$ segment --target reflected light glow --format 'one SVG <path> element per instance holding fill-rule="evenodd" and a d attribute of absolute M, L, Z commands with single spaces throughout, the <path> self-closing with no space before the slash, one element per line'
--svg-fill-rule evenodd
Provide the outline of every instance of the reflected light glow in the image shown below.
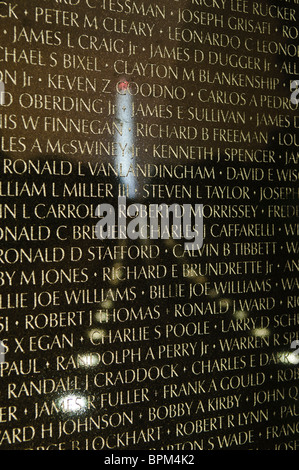
<path fill-rule="evenodd" d="M 58 405 L 61 410 L 66 413 L 75 413 L 86 410 L 87 405 L 87 401 L 85 397 L 81 396 L 71 395 L 66 395 L 68 396 L 61 397 L 58 402 Z"/>
<path fill-rule="evenodd" d="M 132 112 L 132 96 L 127 91 L 129 84 L 126 80 L 121 80 L 118 86 L 119 90 L 117 95 L 116 104 L 116 117 L 117 121 L 122 123 L 122 135 L 116 134 L 117 154 L 117 164 L 122 165 L 123 173 L 126 174 L 134 161 L 134 140 Z M 136 197 L 137 185 L 136 179 L 131 172 L 128 176 L 120 178 L 120 183 L 128 186 L 128 196 L 132 198 Z"/>
<path fill-rule="evenodd" d="M 108 323 L 109 321 L 109 312 L 106 310 L 100 310 L 100 309 L 96 311 L 94 315 L 95 319 L 96 322 L 101 323 Z"/>
<path fill-rule="evenodd" d="M 288 365 L 295 365 L 299 364 L 299 356 L 297 352 L 283 351 L 278 353 L 277 354 L 277 358 L 281 364 L 282 363 Z"/>
<path fill-rule="evenodd" d="M 207 278 L 206 278 L 203 276 L 200 276 L 196 277 L 192 277 L 191 280 L 193 283 L 198 284 L 205 284 L 207 282 Z"/>
<path fill-rule="evenodd" d="M 96 344 L 99 344 L 102 339 L 106 336 L 106 331 L 101 329 L 92 329 L 94 330 L 90 330 L 88 333 L 89 338 Z"/>
<path fill-rule="evenodd" d="M 219 306 L 224 308 L 231 305 L 232 304 L 232 300 L 228 298 L 221 298 L 223 299 L 219 299 L 218 304 L 219 302 Z"/>
<path fill-rule="evenodd" d="M 269 329 L 265 328 L 257 328 L 253 330 L 252 329 L 252 334 L 257 337 L 263 337 L 270 336 L 271 332 Z"/>
<path fill-rule="evenodd" d="M 248 312 L 240 310 L 237 311 L 236 310 L 233 314 L 236 318 L 240 320 L 245 319 L 249 316 Z"/>
<path fill-rule="evenodd" d="M 88 353 L 90 354 L 79 355 L 77 356 L 77 360 L 80 367 L 84 368 L 88 368 L 97 366 L 100 362 L 99 357 L 97 354 L 93 353 Z"/>
<path fill-rule="evenodd" d="M 216 299 L 219 295 L 216 290 L 217 289 L 210 289 L 209 292 L 209 297 L 214 298 Z"/>
<path fill-rule="evenodd" d="M 106 300 L 102 302 L 101 305 L 103 309 L 108 309 L 113 307 L 113 301 L 111 300 Z"/>

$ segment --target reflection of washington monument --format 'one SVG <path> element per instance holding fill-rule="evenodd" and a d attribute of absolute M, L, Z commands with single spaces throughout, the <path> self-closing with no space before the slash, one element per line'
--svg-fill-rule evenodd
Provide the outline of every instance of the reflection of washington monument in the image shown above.
<path fill-rule="evenodd" d="M 123 80 L 118 83 L 118 87 L 116 99 L 116 120 L 122 124 L 122 135 L 116 132 L 115 137 L 117 145 L 117 154 L 116 161 L 118 166 L 122 167 L 123 173 L 127 174 L 131 164 L 135 164 L 136 160 L 134 156 L 134 130 L 133 126 L 134 124 L 132 116 L 132 96 L 127 92 L 128 82 Z M 126 196 L 134 199 L 136 195 L 138 184 L 136 179 L 130 171 L 127 177 L 120 178 L 120 184 L 123 184 L 127 186 Z"/>
<path fill-rule="evenodd" d="M 133 240 L 140 239 L 145 240 L 170 239 L 168 238 L 180 239 L 184 237 L 189 240 L 193 239 L 192 243 L 185 243 L 185 249 L 198 250 L 202 248 L 203 240 L 203 226 L 202 205 L 198 204 L 193 207 L 189 204 L 180 205 L 175 202 L 169 206 L 164 203 L 147 205 L 135 203 L 127 207 L 127 197 L 133 200 L 139 197 L 137 179 L 130 169 L 136 167 L 136 157 L 134 147 L 134 128 L 132 104 L 133 100 L 129 92 L 130 83 L 123 79 L 117 83 L 116 91 L 117 91 L 115 110 L 117 123 L 121 125 L 122 132 L 116 134 L 115 141 L 117 154 L 116 159 L 117 165 L 120 169 L 118 199 L 118 204 L 114 207 L 109 204 L 100 204 L 97 208 L 97 216 L 102 217 L 106 215 L 96 226 L 97 237 L 102 240 L 106 238 L 112 240 L 129 238 Z M 127 224 L 127 215 L 136 219 Z M 195 219 L 194 230 L 192 230 L 192 215 Z M 173 222 L 170 228 L 170 213 L 172 214 Z M 116 217 L 118 222 L 118 227 L 116 230 Z M 135 230 L 138 225 L 138 232 Z M 161 222 L 159 227 L 159 218 Z"/>

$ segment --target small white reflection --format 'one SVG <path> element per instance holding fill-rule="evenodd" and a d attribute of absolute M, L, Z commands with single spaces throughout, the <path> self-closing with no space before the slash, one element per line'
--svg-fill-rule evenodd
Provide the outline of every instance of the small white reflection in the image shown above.
<path fill-rule="evenodd" d="M 101 329 L 94 329 L 90 331 L 89 331 L 88 335 L 91 340 L 92 344 L 99 344 L 103 339 L 106 335 L 106 331 Z"/>
<path fill-rule="evenodd" d="M 74 413 L 82 411 L 87 408 L 87 401 L 85 397 L 81 396 L 71 395 L 67 395 L 67 396 L 60 398 L 59 402 L 58 403 L 59 407 L 63 412 L 68 413 Z"/>
<path fill-rule="evenodd" d="M 207 282 L 207 278 L 203 276 L 196 276 L 191 278 L 192 282 L 196 283 L 197 284 L 205 284 Z"/>
<path fill-rule="evenodd" d="M 263 337 L 270 336 L 271 333 L 269 329 L 265 328 L 257 328 L 252 330 L 252 335 L 259 337 Z"/>
<path fill-rule="evenodd" d="M 235 311 L 233 314 L 236 318 L 242 320 L 247 318 L 249 314 L 247 311 L 237 310 L 239 311 Z"/>
<path fill-rule="evenodd" d="M 232 304 L 232 300 L 228 298 L 221 298 L 223 299 L 219 299 L 219 306 L 223 308 L 224 308 L 231 305 Z"/>
<path fill-rule="evenodd" d="M 111 309 L 113 306 L 113 301 L 111 300 L 106 300 L 102 302 L 101 305 L 103 309 Z"/>
<path fill-rule="evenodd" d="M 93 353 L 91 353 L 89 354 L 81 355 L 81 354 L 77 356 L 77 361 L 79 366 L 83 368 L 87 368 L 94 367 L 98 365 L 100 361 L 98 355 Z"/>
<path fill-rule="evenodd" d="M 219 294 L 217 293 L 216 289 L 213 289 L 209 290 L 209 296 L 212 298 L 217 298 Z"/>
<path fill-rule="evenodd" d="M 106 310 L 97 310 L 94 315 L 95 321 L 101 323 L 108 323 L 109 321 L 109 312 Z"/>
<path fill-rule="evenodd" d="M 115 271 L 111 271 L 117 274 L 117 271 L 124 266 L 123 265 L 123 264 L 119 262 L 115 262 L 112 268 Z M 109 284 L 112 285 L 116 285 L 120 284 L 121 280 L 116 276 L 109 281 Z"/>

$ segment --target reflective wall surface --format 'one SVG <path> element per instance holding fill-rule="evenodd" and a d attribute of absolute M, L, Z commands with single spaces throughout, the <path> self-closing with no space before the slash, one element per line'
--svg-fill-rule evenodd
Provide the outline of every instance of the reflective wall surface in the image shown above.
<path fill-rule="evenodd" d="M 298 345 L 299 302 L 298 283 L 298 100 L 298 6 L 295 1 L 250 2 L 246 0 L 163 0 L 158 2 L 109 0 L 21 1 L 17 3 L 0 2 L 1 39 L 0 54 L 1 67 L 0 254 L 0 377 L 1 381 L 0 446 L 3 450 L 199 450 L 298 449 Z M 162 205 L 173 209 L 169 217 L 161 216 Z"/>

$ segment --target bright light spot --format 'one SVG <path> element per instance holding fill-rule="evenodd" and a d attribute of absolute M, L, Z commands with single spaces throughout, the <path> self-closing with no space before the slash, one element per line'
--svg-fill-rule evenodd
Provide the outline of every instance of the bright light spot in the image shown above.
<path fill-rule="evenodd" d="M 122 281 L 116 277 L 113 279 L 112 279 L 109 281 L 110 285 L 117 285 Z M 114 264 L 113 269 L 117 271 L 120 267 L 121 269 L 123 265 L 120 263 L 118 262 Z"/>
<path fill-rule="evenodd" d="M 100 363 L 98 355 L 94 353 L 89 353 L 91 354 L 79 355 L 77 356 L 78 364 L 82 367 L 94 367 Z"/>
<path fill-rule="evenodd" d="M 266 328 L 259 328 L 252 330 L 252 334 L 255 336 L 260 337 L 270 336 L 270 330 Z"/>
<path fill-rule="evenodd" d="M 108 309 L 113 307 L 113 301 L 111 300 L 106 300 L 102 302 L 101 305 L 104 309 Z"/>
<path fill-rule="evenodd" d="M 218 296 L 218 294 L 216 290 L 215 289 L 211 289 L 209 292 L 209 296 L 213 298 L 217 298 Z"/>
<path fill-rule="evenodd" d="M 299 362 L 299 357 L 298 353 L 294 352 L 287 351 L 284 351 L 277 353 L 277 357 L 280 362 L 284 364 L 290 364 L 297 365 Z"/>
<path fill-rule="evenodd" d="M 198 284 L 205 284 L 207 282 L 207 278 L 206 278 L 203 276 L 197 276 L 199 277 L 194 277 L 193 276 L 192 281 Z"/>
<path fill-rule="evenodd" d="M 106 310 L 99 310 L 95 312 L 95 320 L 100 323 L 108 323 L 109 321 L 109 312 Z"/>
<path fill-rule="evenodd" d="M 1 340 L 0 343 L 0 364 L 3 363 L 5 363 L 5 346 L 3 342 Z"/>
<path fill-rule="evenodd" d="M 222 309 L 222 307 L 224 308 L 232 304 L 232 300 L 227 298 L 222 298 L 224 299 L 219 299 L 219 305 Z"/>
<path fill-rule="evenodd" d="M 241 319 L 246 319 L 248 316 L 249 315 L 248 312 L 240 310 L 234 312 L 234 316 L 238 319 L 243 320 Z"/>
<path fill-rule="evenodd" d="M 95 329 L 94 329 L 89 332 L 89 336 L 93 343 L 94 344 L 99 344 L 101 340 L 105 337 L 106 333 L 105 330 Z"/>
<path fill-rule="evenodd" d="M 132 130 L 134 127 L 134 121 L 132 115 L 132 105 L 133 101 L 132 96 L 127 91 L 129 87 L 129 83 L 125 80 L 120 80 L 119 85 L 119 92 L 116 99 L 116 120 L 122 124 L 122 135 L 115 133 L 117 153 L 116 159 L 118 164 L 122 165 L 123 173 L 128 175 L 120 178 L 120 183 L 125 185 L 125 186 L 129 192 L 129 196 L 133 198 L 136 196 L 135 189 L 137 189 L 137 181 L 133 173 L 128 171 L 136 156 L 134 154 L 134 139 Z"/>
<path fill-rule="evenodd" d="M 295 352 L 288 354 L 288 359 L 291 364 L 295 364 L 295 365 L 299 363 L 299 358 L 298 353 L 293 353 Z"/>
<path fill-rule="evenodd" d="M 68 395 L 66 396 L 61 398 L 58 403 L 59 407 L 63 412 L 68 413 L 74 413 L 82 411 L 86 408 L 87 404 L 87 401 L 85 397 L 72 395 Z"/>

